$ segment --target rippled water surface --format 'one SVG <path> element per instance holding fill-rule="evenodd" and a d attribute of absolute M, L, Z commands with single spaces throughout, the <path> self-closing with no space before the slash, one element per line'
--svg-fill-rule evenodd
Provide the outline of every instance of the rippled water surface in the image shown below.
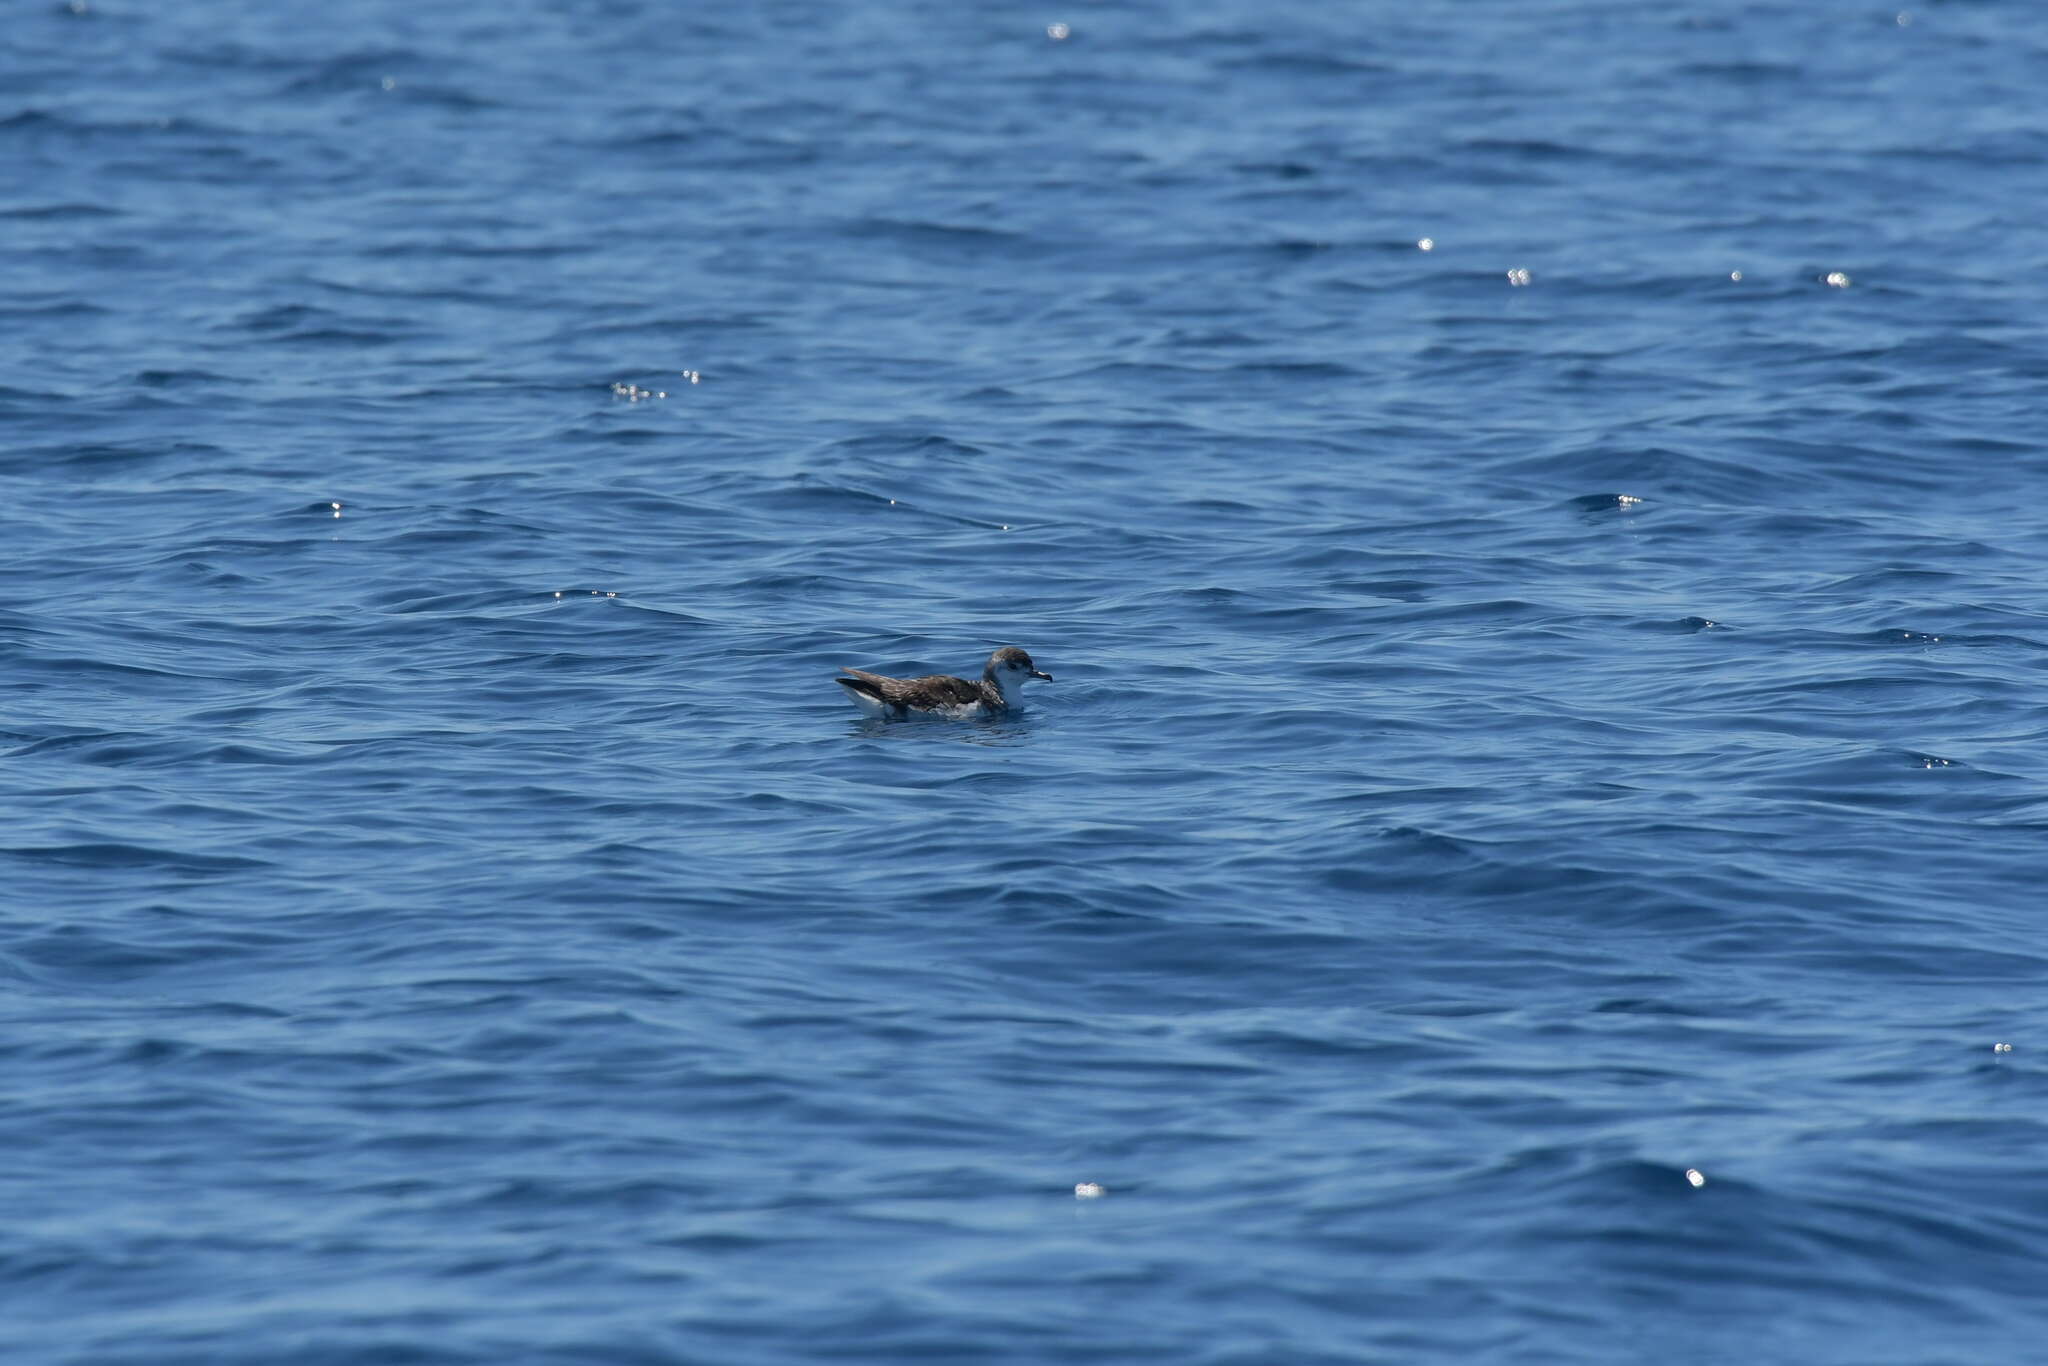
<path fill-rule="evenodd" d="M 0 565 L 0 1059 L 0 1274 L 10 1361 L 90 1366 L 216 1363 L 1971 1363 L 2033 1360 L 2045 1335 L 2048 677 L 2046 9 L 2030 4 L 1473 3 L 670 4 L 38 3 L 0 28 Z M 835 667 L 970 673 L 1005 643 L 1056 675 L 1023 711 L 985 723 L 864 721 L 829 682 Z"/>

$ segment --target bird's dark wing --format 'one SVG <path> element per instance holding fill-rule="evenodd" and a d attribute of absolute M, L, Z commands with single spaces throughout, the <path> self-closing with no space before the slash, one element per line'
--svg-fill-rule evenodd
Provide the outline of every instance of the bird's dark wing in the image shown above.
<path fill-rule="evenodd" d="M 965 705 L 985 700 L 980 689 L 966 680 L 951 676 L 934 675 L 911 679 L 899 679 L 850 668 L 843 668 L 837 681 L 847 688 L 863 693 L 889 705 L 918 709 L 932 709 Z"/>
<path fill-rule="evenodd" d="M 951 707 L 984 701 L 982 691 L 974 684 L 957 676 L 931 675 L 911 680 L 887 680 L 891 686 L 887 694 L 889 700 L 920 708 Z"/>

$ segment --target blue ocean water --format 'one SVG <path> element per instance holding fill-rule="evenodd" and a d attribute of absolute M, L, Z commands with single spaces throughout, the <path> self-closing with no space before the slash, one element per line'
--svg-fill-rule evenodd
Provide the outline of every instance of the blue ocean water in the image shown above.
<path fill-rule="evenodd" d="M 0 1330 L 9 1363 L 122 1363 L 1972 1363 L 2038 1359 L 2048 1238 L 2048 954 L 2038 927 L 2048 871 L 2048 455 L 2039 422 L 2048 363 L 2048 9 L 2021 3 L 1477 0 L 1451 6 L 1232 0 L 743 4 L 25 3 L 0 31 L 0 565 L 0 1023 Z M 993 723 L 864 722 L 829 682 L 835 667 L 970 673 L 999 644 L 1022 645 L 1059 680 Z"/>

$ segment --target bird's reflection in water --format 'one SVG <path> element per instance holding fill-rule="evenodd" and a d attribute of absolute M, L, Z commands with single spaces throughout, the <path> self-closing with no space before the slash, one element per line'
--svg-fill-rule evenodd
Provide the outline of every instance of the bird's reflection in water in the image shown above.
<path fill-rule="evenodd" d="M 878 740 L 973 744 L 987 746 L 1007 746 L 1021 743 L 1031 729 L 1028 717 L 1008 713 L 997 718 L 957 721 L 915 717 L 903 719 L 863 718 L 849 723 L 849 735 Z"/>

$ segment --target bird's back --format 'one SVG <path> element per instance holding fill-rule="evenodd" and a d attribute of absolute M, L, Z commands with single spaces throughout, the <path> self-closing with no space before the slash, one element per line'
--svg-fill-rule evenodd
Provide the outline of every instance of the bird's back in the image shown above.
<path fill-rule="evenodd" d="M 989 699 L 982 688 L 967 680 L 947 675 L 930 675 L 912 679 L 899 679 L 851 668 L 842 668 L 840 677 L 834 679 L 863 709 L 879 714 L 902 715 L 912 711 L 952 712 L 971 707 L 989 707 Z"/>

